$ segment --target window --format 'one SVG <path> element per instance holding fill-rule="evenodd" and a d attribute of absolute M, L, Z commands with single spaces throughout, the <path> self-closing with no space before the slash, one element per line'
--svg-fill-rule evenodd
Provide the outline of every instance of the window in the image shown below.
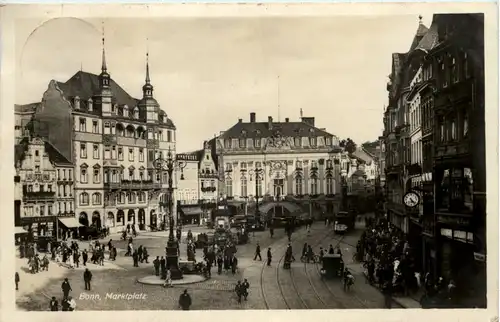
<path fill-rule="evenodd" d="M 318 168 L 318 165 L 316 160 L 312 160 L 311 163 L 311 169 L 313 169 L 313 170 Z"/>
<path fill-rule="evenodd" d="M 131 169 L 129 171 L 129 179 L 132 180 L 134 179 L 134 171 L 135 170 Z"/>
<path fill-rule="evenodd" d="M 139 192 L 138 195 L 138 202 L 141 203 L 145 203 L 146 201 L 146 196 L 144 192 Z"/>
<path fill-rule="evenodd" d="M 456 123 L 453 119 L 450 124 L 451 135 L 450 139 L 452 140 L 456 140 L 457 136 L 456 125 Z"/>
<path fill-rule="evenodd" d="M 110 125 L 110 123 L 109 122 L 105 122 L 104 125 L 104 134 L 111 134 Z"/>
<path fill-rule="evenodd" d="M 92 128 L 92 132 L 95 133 L 99 133 L 98 122 L 99 121 L 93 120 L 92 125 L 93 123 Z"/>
<path fill-rule="evenodd" d="M 80 157 L 83 158 L 87 158 L 87 154 L 86 143 L 81 143 L 80 146 Z"/>
<path fill-rule="evenodd" d="M 227 197 L 231 197 L 233 196 L 232 185 L 232 181 L 229 177 L 227 180 L 226 178 L 226 185 L 225 183 L 226 189 L 226 193 Z"/>
<path fill-rule="evenodd" d="M 247 180 L 244 176 L 241 180 L 241 195 L 242 197 L 246 197 L 248 195 L 247 190 Z"/>
<path fill-rule="evenodd" d="M 326 193 L 327 195 L 331 195 L 335 194 L 334 185 L 334 181 L 332 177 L 331 176 L 327 176 L 326 181 Z"/>
<path fill-rule="evenodd" d="M 95 205 L 101 205 L 102 201 L 101 194 L 99 193 L 93 193 L 92 198 L 92 204 Z"/>
<path fill-rule="evenodd" d="M 226 166 L 226 171 L 232 171 L 232 164 L 231 163 L 227 163 Z"/>
<path fill-rule="evenodd" d="M 246 139 L 242 138 L 240 138 L 239 141 L 239 147 L 241 148 L 245 148 L 246 146 Z"/>
<path fill-rule="evenodd" d="M 89 203 L 89 197 L 88 193 L 84 192 L 80 194 L 80 205 L 88 205 Z"/>
<path fill-rule="evenodd" d="M 302 169 L 302 161 L 298 161 L 297 159 L 296 164 L 296 168 L 298 169 Z"/>
<path fill-rule="evenodd" d="M 295 137 L 294 140 L 294 144 L 296 147 L 300 147 L 302 142 L 301 138 L 299 137 Z"/>
<path fill-rule="evenodd" d="M 139 148 L 139 162 L 144 162 L 144 150 L 143 148 Z"/>
<path fill-rule="evenodd" d="M 256 148 L 260 148 L 261 146 L 261 140 L 260 138 L 256 138 L 254 141 L 254 145 Z"/>
<path fill-rule="evenodd" d="M 172 142 L 172 132 L 169 130 L 167 130 L 167 142 Z"/>
<path fill-rule="evenodd" d="M 226 139 L 225 141 L 224 139 L 224 144 L 225 148 L 231 148 L 231 139 Z"/>
<path fill-rule="evenodd" d="M 312 177 L 311 180 L 311 195 L 315 195 L 318 194 L 318 179 L 316 177 Z"/>
<path fill-rule="evenodd" d="M 464 76 L 465 78 L 469 78 L 470 76 L 469 63 L 468 59 L 468 55 L 465 51 L 463 54 L 463 70 Z"/>
<path fill-rule="evenodd" d="M 109 146 L 105 146 L 107 147 L 104 147 L 104 159 L 107 160 L 111 159 L 111 148 Z"/>
<path fill-rule="evenodd" d="M 37 150 L 35 150 L 35 156 L 39 157 L 37 156 L 39 156 L 39 151 Z"/>
<path fill-rule="evenodd" d="M 123 149 L 122 147 L 118 147 L 118 159 L 119 161 L 123 161 Z"/>
<path fill-rule="evenodd" d="M 144 172 L 143 171 L 139 171 L 139 180 L 143 181 L 144 179 Z"/>
<path fill-rule="evenodd" d="M 438 122 L 439 126 L 439 133 L 440 141 L 443 142 L 445 141 L 445 128 L 444 121 L 441 117 Z"/>
<path fill-rule="evenodd" d="M 246 170 L 247 168 L 247 163 L 246 162 L 242 162 L 241 164 L 241 168 L 242 170 Z"/>
<path fill-rule="evenodd" d="M 310 147 L 311 146 L 316 146 L 317 144 L 317 139 L 314 137 L 313 137 L 309 138 Z"/>
<path fill-rule="evenodd" d="M 81 183 L 87 183 L 88 181 L 88 177 L 87 170 L 86 168 L 82 168 L 81 171 L 81 177 L 80 179 Z"/>
<path fill-rule="evenodd" d="M 37 165 L 35 167 L 35 172 L 39 173 L 40 171 L 40 167 L 41 166 Z"/>
<path fill-rule="evenodd" d="M 117 157 L 117 155 L 116 146 L 112 146 L 111 151 L 111 157 L 114 161 Z"/>
<path fill-rule="evenodd" d="M 47 189 L 48 192 L 52 192 L 52 185 L 50 184 L 48 184 Z"/>
<path fill-rule="evenodd" d="M 93 183 L 100 183 L 100 170 L 98 169 L 94 169 L 93 172 Z"/>
<path fill-rule="evenodd" d="M 129 161 L 134 161 L 134 150 L 133 148 L 129 148 Z"/>
<path fill-rule="evenodd" d="M 126 193 L 122 192 L 120 193 L 119 194 L 117 199 L 117 203 L 122 204 L 126 203 L 125 202 L 125 194 Z"/>
<path fill-rule="evenodd" d="M 135 193 L 131 192 L 128 195 L 128 203 L 135 203 L 136 196 Z"/>
<path fill-rule="evenodd" d="M 333 166 L 332 161 L 333 160 L 327 160 L 326 163 L 328 169 L 332 169 Z"/>
<path fill-rule="evenodd" d="M 447 78 L 448 76 L 445 70 L 445 66 L 444 62 L 440 62 L 439 64 L 441 72 L 441 83 L 443 88 L 446 88 L 448 84 L 447 81 L 448 81 Z"/>
<path fill-rule="evenodd" d="M 451 65 L 450 69 L 452 81 L 455 83 L 457 83 L 459 80 L 459 74 L 457 70 L 456 61 L 455 57 L 454 59 L 453 57 L 451 60 Z"/>
<path fill-rule="evenodd" d="M 99 159 L 99 146 L 98 144 L 94 144 L 93 147 L 93 158 L 95 159 Z"/>
<path fill-rule="evenodd" d="M 79 131 L 82 132 L 86 132 L 86 120 L 84 118 L 80 118 L 79 123 Z"/>
<path fill-rule="evenodd" d="M 302 190 L 303 184 L 303 180 L 301 176 L 300 175 L 295 178 L 295 189 L 296 195 L 302 195 L 303 193 L 303 188 Z"/>
<path fill-rule="evenodd" d="M 463 117 L 463 137 L 466 137 L 468 132 L 468 113 L 466 112 L 464 112 Z"/>
<path fill-rule="evenodd" d="M 329 137 L 327 137 L 325 141 L 327 142 L 325 143 L 327 146 L 331 146 L 332 144 L 332 139 Z"/>

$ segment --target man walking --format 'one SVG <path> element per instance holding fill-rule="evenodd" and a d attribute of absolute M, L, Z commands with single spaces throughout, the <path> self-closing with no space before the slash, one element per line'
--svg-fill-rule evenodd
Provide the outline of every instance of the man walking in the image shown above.
<path fill-rule="evenodd" d="M 183 294 L 180 295 L 179 300 L 179 305 L 182 309 L 183 310 L 189 310 L 190 307 L 192 303 L 192 300 L 186 288 L 183 293 Z"/>
<path fill-rule="evenodd" d="M 18 287 L 20 280 L 20 278 L 18 272 L 15 272 L 15 281 L 16 291 L 19 290 Z"/>
<path fill-rule="evenodd" d="M 153 264 L 155 272 L 155 275 L 158 276 L 159 276 L 160 264 L 159 256 L 157 256 L 156 259 L 153 260 Z"/>
<path fill-rule="evenodd" d="M 68 280 L 68 278 L 65 278 L 61 286 L 61 288 L 63 292 L 63 299 L 67 299 L 69 295 L 69 292 L 73 290 L 72 289 Z"/>
<path fill-rule="evenodd" d="M 85 290 L 91 290 L 91 285 L 92 273 L 88 270 L 90 269 L 86 268 L 83 275 L 85 286 Z"/>
<path fill-rule="evenodd" d="M 267 266 L 271 266 L 272 256 L 271 249 L 269 246 L 267 253 Z"/>
<path fill-rule="evenodd" d="M 255 252 L 254 261 L 257 259 L 257 256 L 261 262 L 262 260 L 261 255 L 261 251 L 259 243 L 257 243 Z"/>
<path fill-rule="evenodd" d="M 244 300 L 247 301 L 248 293 L 249 295 L 248 291 L 250 286 L 248 281 L 246 280 L 248 279 L 244 279 L 244 282 L 242 283 L 243 291 Z"/>

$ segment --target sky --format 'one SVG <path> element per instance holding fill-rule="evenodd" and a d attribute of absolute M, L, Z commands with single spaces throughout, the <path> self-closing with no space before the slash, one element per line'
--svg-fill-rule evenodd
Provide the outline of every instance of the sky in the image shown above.
<path fill-rule="evenodd" d="M 133 97 L 141 98 L 145 75 L 146 52 L 149 52 L 150 74 L 155 90 L 154 94 L 161 107 L 177 126 L 177 151 L 181 152 L 201 149 L 203 141 L 231 127 L 241 118 L 248 122 L 250 112 L 255 112 L 259 121 L 267 121 L 268 115 L 283 122 L 286 117 L 298 122 L 301 108 L 304 116 L 316 117 L 316 127 L 323 128 L 342 139 L 349 137 L 359 144 L 377 139 L 383 130 L 382 115 L 387 98 L 386 86 L 391 69 L 391 53 L 408 51 L 419 22 L 419 13 L 400 15 L 371 16 L 239 17 L 204 17 L 87 19 L 61 18 L 45 21 L 33 18 L 18 20 L 15 26 L 16 46 L 16 104 L 22 104 L 40 101 L 51 79 L 65 81 L 80 70 L 99 74 L 101 66 L 102 30 L 104 25 L 105 45 L 108 71 L 113 79 Z M 429 28 L 433 16 L 429 14 L 423 16 L 423 23 Z"/>

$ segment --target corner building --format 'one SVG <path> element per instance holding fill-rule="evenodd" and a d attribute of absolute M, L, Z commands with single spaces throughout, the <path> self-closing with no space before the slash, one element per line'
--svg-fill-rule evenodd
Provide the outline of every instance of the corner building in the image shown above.
<path fill-rule="evenodd" d="M 136 99 L 123 90 L 111 77 L 107 70 L 105 52 L 103 48 L 101 74 L 97 75 L 80 71 L 64 83 L 52 80 L 43 96 L 41 105 L 34 114 L 33 131 L 49 140 L 75 167 L 75 212 L 80 223 L 86 226 L 109 227 L 111 232 L 122 231 L 128 224 L 135 225 L 137 230 L 149 230 L 151 223 L 159 227 L 164 219 L 159 208 L 159 201 L 162 196 L 162 188 L 167 188 L 168 176 L 166 171 L 154 169 L 153 161 L 158 158 L 166 158 L 168 150 L 175 156 L 175 125 L 155 100 L 149 73 L 149 62 L 146 63 L 146 77 L 141 99 Z"/>

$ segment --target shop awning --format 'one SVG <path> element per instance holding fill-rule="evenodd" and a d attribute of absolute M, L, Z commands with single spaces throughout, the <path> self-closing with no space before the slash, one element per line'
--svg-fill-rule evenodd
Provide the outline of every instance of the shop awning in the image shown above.
<path fill-rule="evenodd" d="M 181 210 L 184 215 L 197 215 L 203 213 L 201 207 L 181 207 Z"/>
<path fill-rule="evenodd" d="M 23 234 L 28 232 L 22 227 L 15 227 L 15 232 L 13 233 L 18 234 Z"/>
<path fill-rule="evenodd" d="M 75 218 L 69 217 L 71 218 L 59 218 L 59 220 L 65 227 L 70 228 L 76 228 L 82 226 L 84 226 L 83 225 L 79 223 L 77 219 Z"/>

